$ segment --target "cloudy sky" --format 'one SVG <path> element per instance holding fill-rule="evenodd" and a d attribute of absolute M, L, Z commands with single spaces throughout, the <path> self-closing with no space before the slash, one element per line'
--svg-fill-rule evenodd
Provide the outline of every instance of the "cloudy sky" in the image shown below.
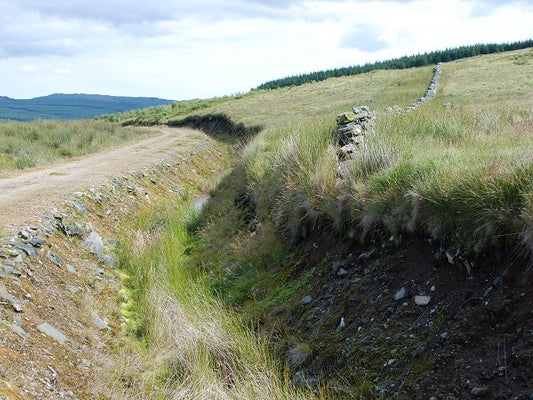
<path fill-rule="evenodd" d="M 216 96 L 244 92 L 268 80 L 305 72 L 359 64 L 372 61 L 467 44 L 524 40 L 533 37 L 533 0 L 194 0 L 0 0 L 0 95 L 18 98 L 27 98 L 54 93 L 93 93 L 132 96 L 152 96 L 178 100 Z"/>

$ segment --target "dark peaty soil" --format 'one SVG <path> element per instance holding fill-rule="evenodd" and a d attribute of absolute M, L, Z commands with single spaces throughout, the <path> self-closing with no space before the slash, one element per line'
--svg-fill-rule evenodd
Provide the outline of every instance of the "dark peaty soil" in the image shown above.
<path fill-rule="evenodd" d="M 444 247 L 423 238 L 375 240 L 363 246 L 357 242 L 340 239 L 328 231 L 302 242 L 297 248 L 301 261 L 290 267 L 293 280 L 306 280 L 305 289 L 282 309 L 277 308 L 266 320 L 264 327 L 271 331 L 284 327 L 282 350 L 287 352 L 297 383 L 322 384 L 335 398 L 457 399 L 483 398 L 494 399 L 533 399 L 533 272 L 527 267 L 531 260 L 514 252 L 494 251 L 469 259 L 463 258 L 457 249 Z M 430 303 L 424 306 L 415 304 L 414 297 L 419 295 L 431 296 Z M 394 296 L 403 288 L 406 296 L 397 300 Z M 312 296 L 312 302 L 300 301 L 306 295 Z M 342 317 L 345 327 L 339 326 Z"/>

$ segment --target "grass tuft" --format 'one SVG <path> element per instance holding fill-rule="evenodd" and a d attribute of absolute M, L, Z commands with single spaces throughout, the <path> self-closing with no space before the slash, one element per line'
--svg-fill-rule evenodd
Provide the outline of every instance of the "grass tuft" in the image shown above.
<path fill-rule="evenodd" d="M 131 371 L 139 371 L 126 357 L 113 378 L 116 393 L 123 395 L 143 394 L 151 398 L 232 399 L 308 399 L 317 397 L 307 390 L 294 390 L 271 354 L 266 343 L 247 328 L 239 316 L 224 306 L 213 294 L 212 288 L 202 269 L 193 268 L 192 256 L 196 253 L 198 238 L 191 237 L 188 228 L 190 219 L 196 219 L 194 208 L 181 202 L 164 205 L 154 212 L 147 212 L 131 229 L 132 234 L 123 235 L 129 239 L 120 252 L 120 263 L 129 276 L 130 300 L 128 314 L 133 333 L 147 344 L 147 352 L 137 351 L 148 370 L 137 376 Z"/>
<path fill-rule="evenodd" d="M 61 159 L 75 157 L 93 153 L 107 147 L 122 143 L 139 136 L 139 131 L 128 130 L 121 128 L 118 124 L 105 121 L 84 120 L 70 121 L 60 121 L 39 120 L 31 122 L 6 122 L 0 123 L 0 171 L 6 171 L 16 169 L 23 169 L 45 164 Z"/>

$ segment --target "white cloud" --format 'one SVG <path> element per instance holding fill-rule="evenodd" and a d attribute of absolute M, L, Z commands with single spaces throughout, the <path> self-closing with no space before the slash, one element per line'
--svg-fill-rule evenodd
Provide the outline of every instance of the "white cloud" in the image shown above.
<path fill-rule="evenodd" d="M 57 92 L 83 92 L 122 95 L 143 95 L 179 99 L 227 94 L 245 91 L 267 80 L 294 74 L 364 63 L 371 61 L 466 44 L 482 42 L 502 42 L 529 39 L 532 35 L 533 8 L 528 1 L 470 0 L 376 0 L 372 1 L 280 0 L 206 0 L 200 1 L 164 0 L 149 2 L 138 0 L 109 0 L 105 3 L 76 0 L 19 1 L 0 0 L 0 68 L 0 94 L 15 97 L 30 97 Z M 29 74 L 28 65 L 35 65 L 34 73 Z"/>
<path fill-rule="evenodd" d="M 37 71 L 37 67 L 33 64 L 25 64 L 19 69 L 23 72 L 28 73 L 32 73 Z"/>
<path fill-rule="evenodd" d="M 62 75 L 69 75 L 71 72 L 72 71 L 68 68 L 57 68 L 53 70 L 54 75 L 55 74 Z"/>

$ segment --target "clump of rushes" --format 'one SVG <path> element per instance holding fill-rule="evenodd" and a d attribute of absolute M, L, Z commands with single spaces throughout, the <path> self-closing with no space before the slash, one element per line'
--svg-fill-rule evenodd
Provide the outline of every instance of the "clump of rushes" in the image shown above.
<path fill-rule="evenodd" d="M 311 230 L 328 223 L 337 208 L 339 189 L 337 182 L 337 157 L 335 149 L 335 123 L 319 120 L 278 131 L 267 143 L 263 138 L 253 143 L 245 152 L 245 168 L 248 172 L 249 186 L 260 214 L 271 215 L 276 225 L 294 240 Z"/>

